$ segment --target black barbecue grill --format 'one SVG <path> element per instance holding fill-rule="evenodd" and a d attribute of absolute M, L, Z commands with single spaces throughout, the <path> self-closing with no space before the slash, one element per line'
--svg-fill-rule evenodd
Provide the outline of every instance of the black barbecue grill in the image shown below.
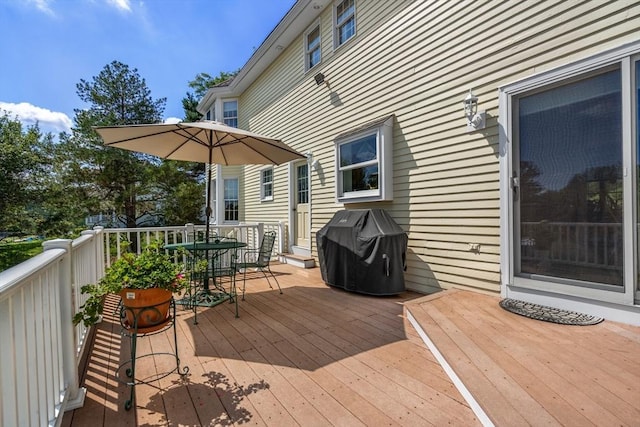
<path fill-rule="evenodd" d="M 316 233 L 319 261 L 323 280 L 329 285 L 360 293 L 375 295 L 393 295 L 405 291 L 404 274 L 406 266 L 407 235 L 386 211 L 381 209 L 359 210 L 339 210 L 329 222 Z"/>

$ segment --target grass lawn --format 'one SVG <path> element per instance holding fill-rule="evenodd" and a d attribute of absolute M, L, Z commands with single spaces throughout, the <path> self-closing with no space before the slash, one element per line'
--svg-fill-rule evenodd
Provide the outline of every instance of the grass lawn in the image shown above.
<path fill-rule="evenodd" d="M 0 271 L 3 271 L 28 259 L 42 252 L 43 250 L 41 240 L 33 240 L 31 241 L 4 243 L 0 244 Z"/>

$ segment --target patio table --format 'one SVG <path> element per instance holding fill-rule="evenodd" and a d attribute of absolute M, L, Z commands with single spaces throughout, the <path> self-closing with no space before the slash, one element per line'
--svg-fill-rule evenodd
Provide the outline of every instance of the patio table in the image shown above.
<path fill-rule="evenodd" d="M 187 272 L 191 284 L 190 289 L 184 297 L 176 302 L 186 307 L 193 309 L 197 316 L 196 308 L 200 306 L 211 307 L 228 300 L 236 301 L 236 318 L 238 314 L 235 284 L 235 260 L 229 259 L 230 264 L 222 267 L 223 257 L 227 252 L 246 247 L 247 243 L 229 239 L 216 239 L 209 242 L 187 242 L 168 244 L 163 247 L 168 250 L 177 250 L 182 248 L 188 252 Z M 216 276 L 221 272 L 221 266 L 231 278 L 231 284 L 228 290 L 218 281 Z M 202 266 L 201 260 L 206 260 L 205 267 Z M 197 323 L 197 317 L 194 316 L 194 323 Z"/>

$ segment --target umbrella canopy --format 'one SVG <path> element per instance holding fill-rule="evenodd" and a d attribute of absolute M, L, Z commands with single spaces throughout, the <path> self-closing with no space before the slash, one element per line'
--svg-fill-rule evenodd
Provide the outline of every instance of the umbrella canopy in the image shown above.
<path fill-rule="evenodd" d="M 263 164 L 279 164 L 298 159 L 305 159 L 304 155 L 289 147 L 281 141 L 213 121 L 202 121 L 198 122 L 169 124 L 150 124 L 94 127 L 103 140 L 105 145 L 156 156 L 164 159 L 226 165 Z M 208 239 L 211 212 L 210 197 L 211 168 L 210 167 L 207 183 L 206 235 Z"/>
<path fill-rule="evenodd" d="M 148 124 L 121 126 L 108 126 L 95 128 L 104 141 L 105 145 L 153 155 L 165 159 L 227 165 L 260 164 L 279 164 L 297 159 L 305 158 L 305 156 L 278 140 L 213 121 L 199 121 L 201 122 L 166 124 Z"/>

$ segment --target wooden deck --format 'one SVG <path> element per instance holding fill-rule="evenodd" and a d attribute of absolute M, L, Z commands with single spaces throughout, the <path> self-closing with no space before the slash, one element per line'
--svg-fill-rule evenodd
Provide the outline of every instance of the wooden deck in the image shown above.
<path fill-rule="evenodd" d="M 518 317 L 497 307 L 498 298 L 459 291 L 448 291 L 426 297 L 409 292 L 396 297 L 372 297 L 349 293 L 324 285 L 318 269 L 303 270 L 286 265 L 275 265 L 275 271 L 285 294 L 268 289 L 265 281 L 256 276 L 247 282 L 247 298 L 241 302 L 239 319 L 230 304 L 198 310 L 199 325 L 195 325 L 192 312 L 178 310 L 177 328 L 181 363 L 191 369 L 185 380 L 174 374 L 151 384 L 136 386 L 136 402 L 132 411 L 123 410 L 128 391 L 114 379 L 113 371 L 127 358 L 128 343 L 120 338 L 119 327 L 110 316 L 96 328 L 94 345 L 82 380 L 88 391 L 84 407 L 65 414 L 63 426 L 250 425 L 352 426 L 361 425 L 480 425 L 484 415 L 496 425 L 638 425 L 640 390 L 640 329 L 607 322 L 591 327 L 559 326 Z M 469 390 L 481 410 L 478 418 L 408 320 L 407 308 Z M 138 378 L 171 369 L 171 360 L 163 355 L 138 362 Z M 152 349 L 156 352 L 170 348 L 172 336 L 165 333 L 139 340 L 139 354 Z"/>
<path fill-rule="evenodd" d="M 531 319 L 507 312 L 498 306 L 499 298 L 466 291 L 450 290 L 408 302 L 406 308 L 467 388 L 492 423 L 499 426 L 543 425 L 586 426 L 640 426 L 640 328 L 606 321 L 593 326 L 572 326 L 555 324 Z"/>

